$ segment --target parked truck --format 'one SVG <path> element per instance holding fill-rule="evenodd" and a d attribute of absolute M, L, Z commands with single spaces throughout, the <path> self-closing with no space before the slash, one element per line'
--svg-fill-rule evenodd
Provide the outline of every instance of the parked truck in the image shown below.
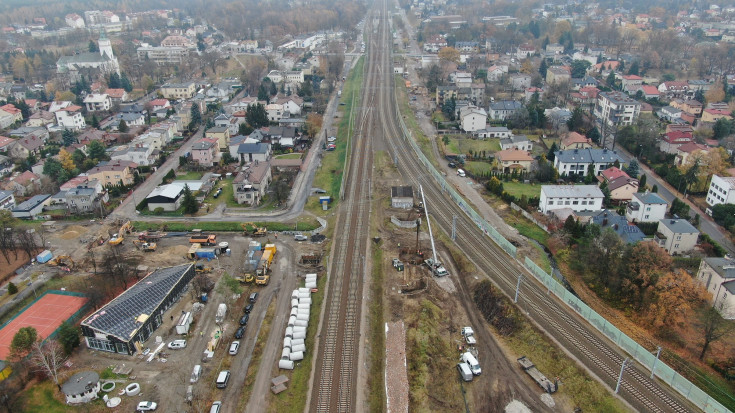
<path fill-rule="evenodd" d="M 443 267 L 442 263 L 437 260 L 438 261 L 435 261 L 431 258 L 424 260 L 425 263 L 430 269 L 434 275 L 438 277 L 442 277 L 447 275 L 449 274 L 447 270 Z"/>
<path fill-rule="evenodd" d="M 226 316 L 227 308 L 226 304 L 222 303 L 221 302 L 218 307 L 215 320 L 217 324 L 221 324 L 224 320 L 225 316 Z"/>
<path fill-rule="evenodd" d="M 216 234 L 195 234 L 190 236 L 189 241 L 191 244 L 198 243 L 203 246 L 212 246 L 216 245 Z"/>

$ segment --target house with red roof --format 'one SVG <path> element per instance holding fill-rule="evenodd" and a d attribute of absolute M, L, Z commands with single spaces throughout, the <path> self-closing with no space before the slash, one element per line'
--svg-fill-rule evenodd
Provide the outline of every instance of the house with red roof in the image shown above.
<path fill-rule="evenodd" d="M 15 142 L 15 139 L 10 138 L 2 136 L 0 136 L 0 152 L 3 152 L 8 153 L 11 145 Z"/>
<path fill-rule="evenodd" d="M 662 135 L 661 139 L 659 140 L 658 145 L 659 149 L 663 152 L 671 154 L 676 154 L 677 150 L 679 146 L 693 142 L 693 136 L 691 132 L 677 130 L 673 130 Z"/>
<path fill-rule="evenodd" d="M 702 122 L 716 122 L 717 120 L 722 118 L 728 120 L 732 119 L 731 115 L 731 111 L 728 109 L 715 109 L 711 108 L 709 109 L 705 109 L 702 114 L 701 118 Z"/>
<path fill-rule="evenodd" d="M 12 104 L 5 104 L 7 105 L 0 106 L 0 111 L 1 111 L 11 116 L 13 120 L 12 124 L 13 123 L 17 122 L 21 122 L 23 118 L 21 110 L 17 108 Z"/>
<path fill-rule="evenodd" d="M 576 132 L 570 132 L 561 140 L 560 147 L 561 150 L 576 149 L 593 148 L 592 140 L 583 135 Z"/>
<path fill-rule="evenodd" d="M 18 159 L 26 159 L 30 155 L 38 156 L 44 145 L 43 139 L 35 135 L 30 134 L 26 136 L 16 140 L 9 146 L 8 154 L 11 158 Z"/>
<path fill-rule="evenodd" d="M 152 107 L 152 111 L 155 112 L 164 109 L 170 108 L 171 106 L 170 101 L 167 99 L 155 99 L 151 101 L 150 102 L 150 103 Z"/>
<path fill-rule="evenodd" d="M 105 93 L 107 94 L 113 104 L 120 103 L 124 102 L 128 100 L 128 94 L 124 89 L 120 88 L 113 88 L 111 89 L 106 89 Z"/>
<path fill-rule="evenodd" d="M 693 154 L 699 152 L 705 153 L 705 154 L 709 152 L 709 148 L 705 145 L 692 142 L 679 146 L 676 151 L 675 165 L 682 165 L 686 164 L 689 157 Z"/>
<path fill-rule="evenodd" d="M 19 196 L 25 196 L 34 191 L 40 180 L 40 176 L 30 171 L 26 171 L 10 178 L 5 182 L 3 188 L 6 190 L 12 191 Z"/>

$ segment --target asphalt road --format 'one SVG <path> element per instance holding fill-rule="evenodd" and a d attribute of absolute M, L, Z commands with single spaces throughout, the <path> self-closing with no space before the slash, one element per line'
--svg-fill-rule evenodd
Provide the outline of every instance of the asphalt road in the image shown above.
<path fill-rule="evenodd" d="M 684 200 L 690 206 L 689 216 L 700 215 L 700 223 L 699 227 L 700 231 L 707 234 L 724 248 L 728 250 L 730 254 L 735 254 L 735 247 L 728 236 L 723 232 L 721 227 L 714 222 L 711 218 L 699 210 L 699 208 L 689 201 L 684 199 L 682 194 L 672 187 L 657 175 L 649 168 L 639 163 L 641 172 L 645 174 L 649 186 L 657 185 L 659 195 L 670 204 L 676 199 Z M 619 146 L 615 149 L 625 164 L 630 162 L 634 157 L 623 148 Z"/>

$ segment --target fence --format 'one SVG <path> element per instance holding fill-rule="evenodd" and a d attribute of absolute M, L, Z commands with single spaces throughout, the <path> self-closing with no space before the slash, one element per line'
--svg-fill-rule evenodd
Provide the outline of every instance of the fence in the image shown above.
<path fill-rule="evenodd" d="M 540 222 L 531 214 L 519 206 L 512 202 L 511 203 L 510 205 L 513 210 L 521 212 L 522 215 L 526 218 L 531 221 L 542 229 L 546 232 L 549 233 L 549 231 L 548 227 L 544 224 Z"/>
<path fill-rule="evenodd" d="M 513 257 L 516 257 L 516 247 L 508 241 L 494 228 L 471 207 L 465 203 L 463 199 L 435 168 L 432 163 L 428 160 L 412 137 L 404 122 L 398 105 L 396 105 L 396 117 L 399 121 L 403 131 L 402 138 L 408 142 L 413 148 L 420 161 L 424 164 L 426 168 L 440 186 L 444 192 L 448 194 L 454 203 L 455 203 L 472 219 L 474 223 L 500 247 Z M 398 100 L 396 95 L 396 101 Z"/>
<path fill-rule="evenodd" d="M 391 222 L 395 225 L 402 228 L 416 228 L 417 224 L 417 220 L 403 221 L 394 216 L 391 216 Z M 422 222 L 420 221 L 422 220 L 418 219 L 419 223 Z"/>
<path fill-rule="evenodd" d="M 660 360 L 655 363 L 656 358 L 649 350 L 639 344 L 622 332 L 576 297 L 531 260 L 527 256 L 524 263 L 531 273 L 545 286 L 586 320 L 623 350 L 629 354 L 645 368 L 651 370 L 655 364 L 655 375 L 680 393 L 688 400 L 707 413 L 721 413 L 730 411 L 698 387 L 682 376 Z"/>

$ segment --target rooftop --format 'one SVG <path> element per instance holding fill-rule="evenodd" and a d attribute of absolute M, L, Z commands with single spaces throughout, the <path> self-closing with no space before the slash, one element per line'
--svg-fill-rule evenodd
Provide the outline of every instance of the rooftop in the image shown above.
<path fill-rule="evenodd" d="M 39 205 L 45 202 L 45 201 L 52 196 L 49 194 L 45 194 L 41 195 L 36 195 L 20 204 L 15 207 L 12 211 L 15 212 L 28 212 Z"/>
<path fill-rule="evenodd" d="M 731 259 L 724 258 L 718 257 L 707 257 L 703 259 L 709 266 L 723 278 L 728 279 L 735 279 L 735 261 Z"/>
<path fill-rule="evenodd" d="M 622 161 L 622 160 L 615 151 L 611 151 L 606 149 L 599 149 L 586 148 L 582 149 L 572 149 L 555 152 L 555 157 L 559 162 L 568 163 L 614 163 L 615 160 Z"/>
<path fill-rule="evenodd" d="M 393 198 L 398 197 L 413 197 L 413 190 L 412 186 L 393 186 L 391 189 L 392 196 Z"/>
<path fill-rule="evenodd" d="M 84 320 L 82 324 L 101 332 L 114 336 L 123 341 L 128 342 L 143 324 L 141 317 L 148 318 L 170 293 L 172 289 L 194 264 L 186 264 L 177 266 L 159 269 L 144 278 Z"/>
<path fill-rule="evenodd" d="M 591 197 L 598 198 L 604 198 L 604 195 L 600 189 L 600 188 L 595 185 L 542 185 L 541 192 L 545 194 L 549 197 L 557 198 L 561 197 L 570 198 L 578 198 L 583 197 L 587 198 Z"/>
<path fill-rule="evenodd" d="M 698 234 L 699 232 L 696 228 L 687 221 L 683 219 L 663 219 L 659 221 L 659 226 L 663 225 L 675 234 Z"/>
<path fill-rule="evenodd" d="M 636 198 L 643 204 L 667 204 L 667 202 L 657 194 L 652 192 L 647 192 L 645 193 L 637 193 L 633 195 Z"/>

